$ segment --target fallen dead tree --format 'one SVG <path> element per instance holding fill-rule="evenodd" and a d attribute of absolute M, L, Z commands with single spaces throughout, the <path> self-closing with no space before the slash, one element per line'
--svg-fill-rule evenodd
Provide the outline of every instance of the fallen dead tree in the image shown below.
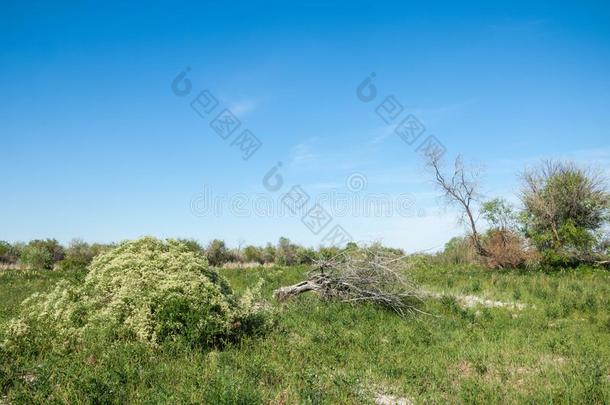
<path fill-rule="evenodd" d="M 418 288 L 409 280 L 405 271 L 403 256 L 383 247 L 374 245 L 370 247 L 347 250 L 328 260 L 316 261 L 309 272 L 306 280 L 291 286 L 282 287 L 274 291 L 274 298 L 283 301 L 302 293 L 312 291 L 318 294 L 321 299 L 328 300 L 335 300 L 348 303 L 371 302 L 388 308 L 402 316 L 421 311 L 416 307 L 421 300 Z"/>

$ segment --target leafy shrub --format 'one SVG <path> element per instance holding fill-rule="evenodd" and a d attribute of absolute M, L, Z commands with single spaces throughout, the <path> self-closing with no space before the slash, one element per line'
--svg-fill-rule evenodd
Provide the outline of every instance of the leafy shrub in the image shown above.
<path fill-rule="evenodd" d="M 11 246 L 8 242 L 4 241 L 0 241 L 0 263 L 8 263 L 8 257 L 11 247 Z"/>
<path fill-rule="evenodd" d="M 265 247 L 262 252 L 262 257 L 263 263 L 273 263 L 275 262 L 276 250 L 274 246 L 269 243 L 265 246 Z"/>
<path fill-rule="evenodd" d="M 21 248 L 19 244 L 12 245 L 5 241 L 0 241 L 0 264 L 13 264 L 17 263 L 21 253 Z"/>
<path fill-rule="evenodd" d="M 52 269 L 55 263 L 59 262 L 65 257 L 65 253 L 64 249 L 56 239 L 47 239 L 45 240 L 31 240 L 22 250 L 20 260 L 22 264 L 33 268 L 48 269 Z"/>
<path fill-rule="evenodd" d="M 607 191 L 605 178 L 601 174 L 581 168 L 570 162 L 546 162 L 539 167 L 524 173 L 521 197 L 524 207 L 521 217 L 527 235 L 542 254 L 546 263 L 571 265 L 589 259 L 600 242 L 599 231 L 607 223 L 610 206 L 610 195 Z"/>
<path fill-rule="evenodd" d="M 330 260 L 338 256 L 341 252 L 341 251 L 338 247 L 330 246 L 328 247 L 320 247 L 319 251 L 319 255 L 321 259 L 326 260 Z"/>
<path fill-rule="evenodd" d="M 51 256 L 53 263 L 56 263 L 62 260 L 65 256 L 65 252 L 63 246 L 55 239 L 47 239 L 43 240 L 34 240 L 29 242 L 28 246 L 38 247 L 47 250 Z"/>
<path fill-rule="evenodd" d="M 275 263 L 285 266 L 292 265 L 296 263 L 296 254 L 297 246 L 291 243 L 289 239 L 285 237 L 280 237 L 275 254 Z"/>
<path fill-rule="evenodd" d="M 255 246 L 249 245 L 251 246 L 247 246 L 244 250 L 244 258 L 246 262 L 250 262 L 250 263 L 254 262 L 263 264 L 263 253 L 262 249 Z"/>
<path fill-rule="evenodd" d="M 478 255 L 472 243 L 468 237 L 454 237 L 445 244 L 443 251 L 435 255 L 434 260 L 436 262 L 447 265 L 457 265 L 472 264 L 478 262 Z"/>
<path fill-rule="evenodd" d="M 243 263 L 245 262 L 245 258 L 241 249 L 239 248 L 235 248 L 231 249 L 227 249 L 224 263 L 222 264 L 229 263 Z"/>
<path fill-rule="evenodd" d="M 98 254 L 111 248 L 111 245 L 106 245 L 94 243 L 90 245 L 82 240 L 74 239 L 67 248 L 64 259 L 57 264 L 61 270 L 74 271 L 85 269 Z"/>
<path fill-rule="evenodd" d="M 97 339 L 140 341 L 155 346 L 164 342 L 177 341 L 191 345 L 203 347 L 222 344 L 245 333 L 256 333 L 268 326 L 268 311 L 258 302 L 256 293 L 249 291 L 240 299 L 234 296 L 227 282 L 217 273 L 209 268 L 205 257 L 192 252 L 186 244 L 174 240 L 162 241 L 148 237 L 124 243 L 94 258 L 84 282 L 78 286 L 62 282 L 49 294 L 35 294 L 23 303 L 21 316 L 11 321 L 3 346 L 28 350 L 32 347 L 45 350 L 64 342 L 69 345 L 93 335 Z M 52 336 L 52 341 L 42 339 L 43 336 Z M 43 341 L 47 342 L 47 347 L 39 347 Z"/>
<path fill-rule="evenodd" d="M 518 217 L 513 206 L 507 201 L 501 198 L 497 198 L 484 202 L 481 207 L 481 213 L 484 219 L 491 225 L 492 229 L 498 229 L 502 231 L 515 230 L 517 229 Z"/>
<path fill-rule="evenodd" d="M 298 247 L 295 253 L 295 264 L 301 264 L 310 265 L 315 261 L 319 259 L 319 255 L 314 250 L 310 248 Z"/>
<path fill-rule="evenodd" d="M 178 241 L 182 243 L 187 247 L 189 251 L 199 254 L 205 253 L 205 249 L 199 244 L 199 242 L 193 239 L 178 239 Z"/>
<path fill-rule="evenodd" d="M 217 267 L 221 266 L 225 263 L 229 261 L 229 253 L 224 241 L 216 239 L 209 243 L 206 249 L 205 254 L 207 258 L 210 265 Z"/>
<path fill-rule="evenodd" d="M 20 262 L 27 267 L 37 269 L 52 269 L 53 265 L 53 257 L 51 253 L 46 249 L 42 247 L 33 245 L 27 245 L 23 250 L 20 258 Z"/>

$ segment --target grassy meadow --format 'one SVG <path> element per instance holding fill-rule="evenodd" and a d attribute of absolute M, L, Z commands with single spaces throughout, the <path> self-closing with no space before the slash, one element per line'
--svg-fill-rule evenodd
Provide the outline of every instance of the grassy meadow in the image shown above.
<path fill-rule="evenodd" d="M 608 271 L 585 268 L 553 273 L 530 273 L 514 271 L 492 271 L 471 267 L 454 268 L 420 265 L 413 271 L 413 277 L 428 290 L 443 294 L 440 299 L 426 299 L 420 308 L 431 315 L 419 315 L 405 320 L 386 310 L 367 305 L 361 306 L 322 302 L 314 295 L 304 294 L 285 304 L 277 304 L 277 326 L 267 335 L 247 338 L 222 350 L 203 351 L 172 345 L 153 350 L 137 343 L 89 344 L 67 356 L 40 352 L 32 359 L 2 359 L 0 403 L 207 403 L 211 404 L 382 403 L 462 402 L 467 403 L 610 403 L 610 275 Z M 62 278 L 78 282 L 82 275 L 74 272 L 6 270 L 0 274 L 0 322 L 4 323 L 18 312 L 19 303 L 32 293 L 48 290 Z M 220 270 L 236 290 L 241 291 L 264 278 L 264 294 L 270 301 L 273 288 L 301 281 L 307 268 L 285 267 Z M 463 307 L 453 294 L 465 294 L 525 304 L 522 310 L 514 308 Z"/>

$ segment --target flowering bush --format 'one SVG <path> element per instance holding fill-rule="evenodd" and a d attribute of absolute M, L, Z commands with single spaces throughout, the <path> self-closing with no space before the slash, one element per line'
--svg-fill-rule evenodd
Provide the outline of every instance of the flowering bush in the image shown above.
<path fill-rule="evenodd" d="M 148 237 L 124 243 L 94 258 L 84 282 L 80 285 L 61 283 L 49 294 L 36 294 L 24 302 L 21 316 L 10 323 L 11 335 L 5 338 L 4 347 L 26 343 L 30 345 L 41 336 L 52 335 L 59 342 L 73 343 L 92 335 L 109 339 L 134 340 L 144 342 L 154 346 L 167 341 L 181 341 L 190 345 L 208 346 L 215 345 L 234 339 L 245 333 L 255 333 L 268 325 L 269 317 L 265 306 L 259 303 L 256 292 L 249 291 L 240 299 L 234 296 L 228 283 L 216 272 L 209 268 L 206 258 L 190 249 L 185 243 L 173 240 L 163 241 Z"/>

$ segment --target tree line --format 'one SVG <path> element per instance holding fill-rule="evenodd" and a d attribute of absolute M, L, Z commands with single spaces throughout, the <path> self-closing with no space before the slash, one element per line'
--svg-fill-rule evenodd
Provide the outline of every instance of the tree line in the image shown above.
<path fill-rule="evenodd" d="M 515 205 L 502 198 L 483 199 L 478 171 L 466 166 L 462 157 L 458 155 L 451 168 L 446 167 L 441 155 L 432 151 L 426 157 L 426 162 L 438 187 L 449 204 L 458 208 L 468 231 L 465 236 L 451 239 L 443 251 L 434 255 L 440 261 L 452 264 L 475 262 L 493 268 L 550 266 L 555 267 L 569 267 L 584 264 L 609 264 L 610 240 L 607 233 L 610 216 L 610 195 L 607 189 L 607 180 L 601 171 L 580 167 L 572 162 L 544 161 L 539 166 L 523 171 L 520 176 L 521 186 L 517 194 L 520 205 Z M 336 247 L 320 247 L 316 249 L 295 244 L 285 237 L 281 237 L 276 244 L 269 243 L 264 246 L 248 245 L 230 249 L 223 240 L 215 239 L 203 246 L 194 240 L 182 240 L 189 248 L 206 256 L 210 265 L 219 267 L 229 263 L 244 263 L 288 265 L 311 264 L 318 260 L 329 260 L 341 253 L 343 249 Z M 86 267 L 96 255 L 116 245 L 113 244 L 89 244 L 81 240 L 74 240 L 64 247 L 55 239 L 38 239 L 25 243 L 10 243 L 0 240 L 0 265 L 45 269 L 74 269 Z M 482 217 L 488 226 L 480 230 L 479 221 Z M 352 241 L 345 249 L 357 247 Z M 394 249 L 395 253 L 405 255 L 402 250 Z"/>
<path fill-rule="evenodd" d="M 204 255 L 211 266 L 220 267 L 228 263 L 242 264 L 246 263 L 261 264 L 294 265 L 311 264 L 318 260 L 330 260 L 345 250 L 355 248 L 356 244 L 352 242 L 343 248 L 322 246 L 317 249 L 302 246 L 291 242 L 289 238 L 280 237 L 276 244 L 269 243 L 264 246 L 249 245 L 229 248 L 223 240 L 215 239 L 204 245 L 193 239 L 180 239 L 190 250 Z M 116 246 L 116 244 L 103 244 L 97 243 L 89 244 L 79 239 L 72 240 L 66 247 L 62 245 L 55 239 L 37 239 L 27 243 L 19 242 L 12 244 L 5 241 L 0 241 L 0 264 L 11 267 L 19 266 L 27 268 L 46 269 L 51 269 L 55 268 L 65 270 L 84 268 L 100 253 Z M 384 248 L 399 254 L 404 255 L 404 251 L 398 249 Z"/>

